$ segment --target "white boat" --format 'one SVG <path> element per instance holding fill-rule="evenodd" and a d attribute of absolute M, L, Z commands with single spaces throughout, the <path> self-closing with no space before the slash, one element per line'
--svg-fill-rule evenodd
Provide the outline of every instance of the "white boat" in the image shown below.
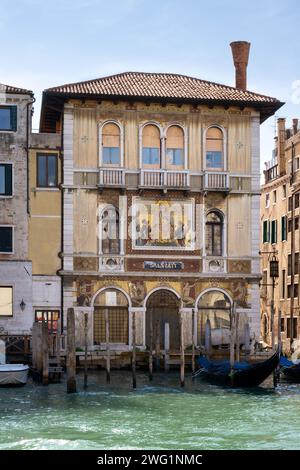
<path fill-rule="evenodd" d="M 0 386 L 21 386 L 27 383 L 29 367 L 28 365 L 20 364 L 0 364 Z"/>

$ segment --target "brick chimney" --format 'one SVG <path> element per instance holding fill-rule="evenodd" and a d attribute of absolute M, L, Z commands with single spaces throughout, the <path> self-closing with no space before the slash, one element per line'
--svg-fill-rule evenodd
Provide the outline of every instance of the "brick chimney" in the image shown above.
<path fill-rule="evenodd" d="M 247 90 L 247 69 L 248 61 L 249 57 L 250 43 L 245 41 L 235 41 L 230 44 L 232 51 L 233 59 L 236 71 L 236 88 L 243 90 Z"/>
<path fill-rule="evenodd" d="M 299 122 L 298 118 L 293 118 L 292 123 L 293 121 L 293 126 L 292 124 L 293 130 L 293 135 L 296 135 L 298 131 L 298 122 Z"/>
<path fill-rule="evenodd" d="M 286 134 L 285 124 L 286 122 L 285 118 L 278 118 L 277 121 L 277 158 L 279 173 L 280 176 L 285 174 L 286 172 L 285 146 Z"/>

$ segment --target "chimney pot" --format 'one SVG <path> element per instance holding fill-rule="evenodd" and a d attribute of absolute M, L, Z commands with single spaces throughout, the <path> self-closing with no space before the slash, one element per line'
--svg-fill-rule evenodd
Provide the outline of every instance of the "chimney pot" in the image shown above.
<path fill-rule="evenodd" d="M 247 68 L 250 48 L 251 44 L 246 41 L 235 41 L 230 44 L 232 51 L 233 59 L 236 71 L 236 88 L 243 90 L 247 90 Z"/>
<path fill-rule="evenodd" d="M 298 122 L 299 122 L 298 118 L 293 118 L 292 123 L 293 121 L 293 133 L 294 135 L 297 134 L 298 130 Z"/>

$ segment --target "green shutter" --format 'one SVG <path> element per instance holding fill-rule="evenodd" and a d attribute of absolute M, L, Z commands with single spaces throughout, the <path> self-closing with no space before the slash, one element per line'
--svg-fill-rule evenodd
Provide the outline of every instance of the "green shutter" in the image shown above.
<path fill-rule="evenodd" d="M 263 243 L 269 243 L 270 241 L 270 220 L 269 222 L 268 220 L 263 222 Z"/>
<path fill-rule="evenodd" d="M 17 131 L 17 106 L 11 106 L 11 130 L 13 131 Z"/>
<path fill-rule="evenodd" d="M 271 225 L 271 241 L 272 245 L 273 243 L 277 243 L 277 222 L 276 220 L 272 220 Z"/>
<path fill-rule="evenodd" d="M 281 239 L 282 241 L 286 241 L 287 239 L 287 216 L 282 216 L 281 219 Z"/>

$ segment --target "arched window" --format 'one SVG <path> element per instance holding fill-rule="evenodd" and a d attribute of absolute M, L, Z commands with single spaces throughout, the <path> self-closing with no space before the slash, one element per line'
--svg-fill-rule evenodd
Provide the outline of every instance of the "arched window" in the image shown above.
<path fill-rule="evenodd" d="M 167 166 L 171 166 L 184 167 L 184 133 L 182 127 L 175 125 L 173 125 L 168 128 L 167 132 L 166 145 L 166 160 Z"/>
<path fill-rule="evenodd" d="M 160 132 L 157 126 L 152 124 L 148 124 L 143 128 L 142 139 L 142 159 L 143 167 L 159 168 L 161 163 L 161 147 Z"/>
<path fill-rule="evenodd" d="M 223 217 L 218 211 L 212 211 L 207 214 L 206 221 L 206 255 L 211 256 L 222 256 L 223 236 Z"/>
<path fill-rule="evenodd" d="M 206 169 L 223 169 L 224 165 L 224 138 L 222 130 L 220 128 L 213 126 L 208 129 L 206 133 Z"/>
<path fill-rule="evenodd" d="M 114 123 L 108 123 L 103 126 L 102 131 L 102 165 L 120 165 L 120 129 L 118 125 Z"/>
<path fill-rule="evenodd" d="M 102 254 L 119 254 L 120 252 L 119 222 L 119 215 L 118 210 L 113 206 L 106 208 L 102 211 L 101 218 L 100 241 L 101 239 L 101 250 Z"/>
<path fill-rule="evenodd" d="M 212 346 L 222 347 L 229 344 L 230 338 L 230 329 L 231 303 L 229 297 L 221 291 L 217 290 L 209 290 L 201 296 L 198 302 L 197 329 L 198 339 L 198 343 L 204 345 L 205 341 L 205 331 L 208 320 L 209 322 L 209 326 L 211 333 L 211 340 Z"/>
<path fill-rule="evenodd" d="M 125 295 L 120 290 L 109 288 L 97 294 L 94 304 L 94 344 L 98 345 L 106 342 L 106 313 L 109 321 L 109 343 L 128 344 L 128 331 L 129 327 L 128 312 L 128 301 Z"/>

